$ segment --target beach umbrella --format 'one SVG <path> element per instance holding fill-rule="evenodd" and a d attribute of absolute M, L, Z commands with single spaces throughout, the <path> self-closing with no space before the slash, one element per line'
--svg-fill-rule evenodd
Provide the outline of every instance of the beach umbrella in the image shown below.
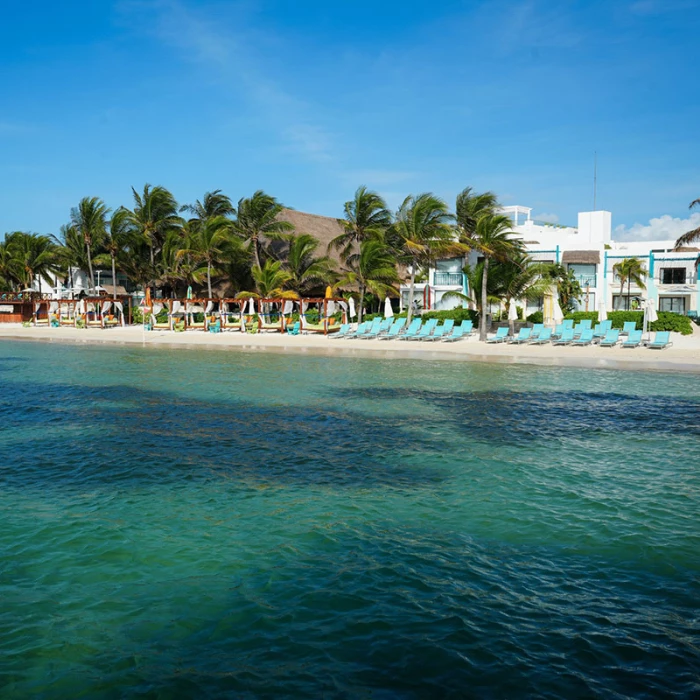
<path fill-rule="evenodd" d="M 146 290 L 144 301 L 144 306 L 150 309 L 152 306 L 150 287 L 147 287 Z"/>
<path fill-rule="evenodd" d="M 188 285 L 186 293 L 186 299 L 191 300 L 193 297 L 193 292 L 192 287 Z"/>
<path fill-rule="evenodd" d="M 651 336 L 650 331 L 650 325 L 658 320 L 658 316 L 655 307 L 655 303 L 653 299 L 647 299 L 644 306 L 643 331 L 643 335 L 649 341 Z"/>
<path fill-rule="evenodd" d="M 606 305 L 604 301 L 601 301 L 598 308 L 598 321 L 599 323 L 607 320 L 607 316 Z"/>
<path fill-rule="evenodd" d="M 556 295 L 553 300 L 553 320 L 555 325 L 561 324 L 564 320 L 564 316 L 558 299 Z"/>
<path fill-rule="evenodd" d="M 326 304 L 326 317 L 332 317 L 336 310 L 336 306 L 334 301 L 330 300 L 328 300 Z"/>
<path fill-rule="evenodd" d="M 330 285 L 326 287 L 325 298 L 328 299 L 332 298 L 333 294 L 332 293 L 332 288 Z"/>
<path fill-rule="evenodd" d="M 355 305 L 354 297 L 350 297 L 349 300 L 349 315 L 351 319 L 356 318 L 357 316 Z"/>
<path fill-rule="evenodd" d="M 255 307 L 255 303 L 253 298 L 250 298 L 249 301 L 248 308 L 249 306 L 248 314 L 253 316 L 256 312 Z"/>
<path fill-rule="evenodd" d="M 393 310 L 390 298 L 387 296 L 384 303 L 384 318 L 386 319 L 393 318 L 394 316 Z"/>
<path fill-rule="evenodd" d="M 509 304 L 508 321 L 514 321 L 518 320 L 517 307 L 514 299 L 511 299 Z"/>

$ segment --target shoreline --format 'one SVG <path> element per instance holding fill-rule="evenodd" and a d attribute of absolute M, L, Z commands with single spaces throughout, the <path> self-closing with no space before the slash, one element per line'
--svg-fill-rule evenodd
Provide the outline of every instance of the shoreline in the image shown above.
<path fill-rule="evenodd" d="M 231 333 L 212 334 L 200 331 L 177 333 L 169 331 L 143 331 L 141 326 L 106 329 L 89 329 L 32 327 L 25 328 L 18 324 L 1 324 L 0 340 L 75 344 L 136 346 L 161 348 L 233 350 L 248 352 L 290 353 L 332 357 L 353 357 L 442 361 L 458 361 L 599 369 L 700 373 L 700 334 L 673 337 L 674 346 L 665 350 L 602 348 L 596 346 L 574 347 L 535 346 L 502 344 L 486 345 L 472 338 L 454 343 L 434 343 L 390 340 L 333 340 L 321 335 L 284 336 L 278 333 L 249 334 Z"/>

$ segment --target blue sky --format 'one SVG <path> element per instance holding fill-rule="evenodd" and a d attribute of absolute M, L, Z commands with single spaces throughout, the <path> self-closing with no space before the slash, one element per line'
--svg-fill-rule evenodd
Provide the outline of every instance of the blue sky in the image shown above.
<path fill-rule="evenodd" d="M 82 195 L 99 195 L 112 207 L 130 203 L 130 186 L 165 184 L 184 203 L 220 187 L 235 200 L 261 187 L 295 209 L 336 216 L 359 183 L 379 190 L 394 208 L 406 194 L 431 190 L 451 202 L 466 185 L 497 191 L 503 203 L 533 206 L 535 215 L 575 224 L 577 211 L 592 209 L 593 151 L 598 151 L 598 207 L 611 210 L 618 235 L 660 237 L 652 219 L 685 230 L 689 201 L 700 196 L 700 0 L 466 2 L 271 0 L 197 2 L 193 0 L 45 1 L 7 4 L 0 29 L 0 229 L 56 232 Z"/>

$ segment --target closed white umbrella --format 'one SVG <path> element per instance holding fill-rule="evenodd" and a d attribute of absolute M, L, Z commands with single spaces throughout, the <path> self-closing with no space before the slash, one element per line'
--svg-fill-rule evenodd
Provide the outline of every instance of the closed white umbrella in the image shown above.
<path fill-rule="evenodd" d="M 599 323 L 607 320 L 607 316 L 606 305 L 604 301 L 600 301 L 598 308 L 598 321 Z"/>
<path fill-rule="evenodd" d="M 561 324 L 564 320 L 564 316 L 557 296 L 555 296 L 553 302 L 553 318 L 555 325 Z"/>
<path fill-rule="evenodd" d="M 394 316 L 393 310 L 390 298 L 387 296 L 384 303 L 384 315 L 385 319 L 393 318 Z"/>
<path fill-rule="evenodd" d="M 357 314 L 355 306 L 355 302 L 354 297 L 350 297 L 349 300 L 349 315 L 351 319 L 356 318 Z"/>
<path fill-rule="evenodd" d="M 643 331 L 643 336 L 646 340 L 650 340 L 651 336 L 650 329 L 651 324 L 658 320 L 658 316 L 655 307 L 655 303 L 653 299 L 647 299 L 644 306 Z"/>
<path fill-rule="evenodd" d="M 517 307 L 514 299 L 511 299 L 509 304 L 508 321 L 514 321 L 518 320 Z"/>
<path fill-rule="evenodd" d="M 248 314 L 253 316 L 256 312 L 255 307 L 255 303 L 253 298 L 250 298 L 249 303 L 249 307 Z"/>

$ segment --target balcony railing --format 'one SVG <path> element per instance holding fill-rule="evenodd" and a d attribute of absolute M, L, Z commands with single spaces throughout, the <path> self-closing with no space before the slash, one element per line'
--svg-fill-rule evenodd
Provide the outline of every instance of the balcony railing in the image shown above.
<path fill-rule="evenodd" d="M 697 276 L 696 276 L 688 272 L 684 277 L 671 280 L 670 278 L 664 278 L 663 276 L 655 277 L 655 281 L 657 285 L 691 285 L 697 283 Z"/>
<path fill-rule="evenodd" d="M 596 287 L 596 283 L 597 277 L 595 274 L 582 274 L 574 276 L 576 280 L 581 286 L 583 289 L 587 286 L 592 287 Z"/>
<path fill-rule="evenodd" d="M 434 277 L 434 283 L 437 287 L 439 285 L 450 286 L 462 286 L 463 282 L 463 278 L 462 273 L 435 272 Z"/>

